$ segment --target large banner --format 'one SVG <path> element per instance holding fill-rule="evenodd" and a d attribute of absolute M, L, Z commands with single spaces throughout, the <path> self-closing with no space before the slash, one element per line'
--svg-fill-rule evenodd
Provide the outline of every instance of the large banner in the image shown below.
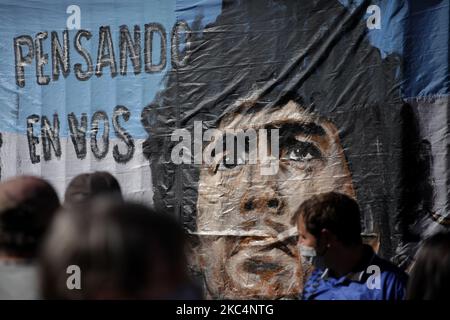
<path fill-rule="evenodd" d="M 364 237 L 382 255 L 407 269 L 421 240 L 449 226 L 450 171 L 449 142 L 449 1 L 311 0 L 141 0 L 119 1 L 93 0 L 61 1 L 29 0 L 0 0 L 0 176 L 2 180 L 18 174 L 37 174 L 50 180 L 62 197 L 66 184 L 78 173 L 106 169 L 118 178 L 126 196 L 176 214 L 192 238 L 190 261 L 193 273 L 202 280 L 207 298 L 297 298 L 309 269 L 297 247 L 297 232 L 291 217 L 300 204 L 311 195 L 335 190 L 356 198 L 361 206 Z"/>

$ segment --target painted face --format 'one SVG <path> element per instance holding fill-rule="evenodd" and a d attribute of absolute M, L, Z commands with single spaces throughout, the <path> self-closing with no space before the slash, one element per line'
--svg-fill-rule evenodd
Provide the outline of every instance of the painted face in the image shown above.
<path fill-rule="evenodd" d="M 276 110 L 266 110 L 234 116 L 221 122 L 218 129 L 224 131 L 228 129 L 279 129 L 279 170 L 273 175 L 261 175 L 260 161 L 255 164 L 227 165 L 221 164 L 213 168 L 209 165 L 203 165 L 200 173 L 197 208 L 197 228 L 200 238 L 200 253 L 201 267 L 204 275 L 206 291 L 210 298 L 233 298 L 238 299 L 296 297 L 302 288 L 302 270 L 297 247 L 297 226 L 291 223 L 292 216 L 301 203 L 312 195 L 332 191 L 338 191 L 354 197 L 351 177 L 339 139 L 336 127 L 330 122 L 306 111 L 293 101 Z"/>

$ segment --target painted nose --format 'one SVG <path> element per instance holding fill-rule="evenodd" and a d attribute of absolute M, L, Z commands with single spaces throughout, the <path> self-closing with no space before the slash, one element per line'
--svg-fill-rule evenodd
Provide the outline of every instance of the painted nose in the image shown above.
<path fill-rule="evenodd" d="M 253 212 L 270 213 L 277 215 L 281 213 L 282 203 L 281 199 L 274 189 L 269 187 L 268 190 L 264 190 L 253 192 L 249 192 L 245 194 L 241 200 L 241 213 L 245 214 Z"/>

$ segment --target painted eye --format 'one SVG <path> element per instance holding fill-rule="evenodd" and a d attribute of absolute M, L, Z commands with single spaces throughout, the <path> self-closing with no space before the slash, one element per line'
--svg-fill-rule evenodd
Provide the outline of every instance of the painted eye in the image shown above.
<path fill-rule="evenodd" d="M 247 163 L 252 163 L 252 159 L 249 158 L 255 155 L 256 149 L 256 142 L 254 146 L 250 142 L 250 138 L 245 136 L 244 144 L 245 142 L 244 150 L 240 150 L 240 149 L 236 143 L 236 138 L 234 141 L 234 145 L 230 147 L 234 148 L 234 152 L 227 152 L 227 147 L 229 151 L 229 147 L 224 141 L 223 150 L 223 156 L 221 161 L 216 167 L 214 172 L 234 169 L 235 168 L 243 165 Z"/>
<path fill-rule="evenodd" d="M 306 161 L 310 160 L 314 158 L 312 154 L 309 152 L 300 148 L 297 148 L 293 150 L 288 154 L 288 158 L 289 160 L 300 161 Z"/>
<path fill-rule="evenodd" d="M 222 160 L 218 166 L 217 170 L 221 171 L 225 170 L 229 170 L 234 168 L 241 164 L 238 158 L 235 155 L 234 159 L 230 159 L 228 155 L 225 155 Z"/>
<path fill-rule="evenodd" d="M 234 159 L 229 159 L 228 157 L 224 157 L 222 162 L 221 165 L 222 167 L 228 169 L 232 169 L 234 168 L 238 165 L 237 162 L 236 156 Z M 219 169 L 220 171 L 220 166 Z"/>
<path fill-rule="evenodd" d="M 307 162 L 312 160 L 321 158 L 321 153 L 318 148 L 311 143 L 302 141 L 295 141 L 297 142 L 288 147 L 285 154 L 284 159 L 289 160 L 303 162 Z"/>

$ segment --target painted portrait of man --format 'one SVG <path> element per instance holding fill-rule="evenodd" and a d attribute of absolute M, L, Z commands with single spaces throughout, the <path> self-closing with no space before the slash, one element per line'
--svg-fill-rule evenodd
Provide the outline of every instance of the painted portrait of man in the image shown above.
<path fill-rule="evenodd" d="M 150 162 L 155 193 L 154 205 L 171 208 L 191 234 L 196 238 L 192 256 L 193 267 L 202 281 L 207 298 L 220 299 L 296 298 L 301 291 L 306 272 L 297 243 L 297 231 L 291 221 L 292 215 L 301 203 L 313 195 L 336 190 L 360 201 L 363 232 L 368 235 L 376 235 L 381 255 L 392 256 L 396 247 L 395 230 L 399 195 L 394 195 L 395 184 L 389 184 L 390 173 L 400 169 L 402 154 L 400 148 L 404 126 L 392 126 L 392 122 L 402 124 L 401 114 L 406 107 L 401 99 L 397 82 L 401 63 L 397 56 L 382 57 L 378 49 L 369 44 L 364 18 L 367 3 L 349 10 L 338 1 L 264 1 L 223 1 L 221 15 L 201 32 L 192 30 L 188 63 L 185 67 L 174 69 L 167 77 L 164 90 L 142 113 L 143 123 L 150 135 L 144 148 Z M 277 129 L 279 134 L 279 156 L 277 173 L 270 175 L 261 175 L 261 163 L 229 163 L 225 160 L 215 164 L 174 164 L 170 157 L 174 142 L 170 140 L 171 133 L 180 127 L 192 131 L 195 121 L 202 121 L 203 129 L 213 128 L 219 131 L 258 129 Z"/>
<path fill-rule="evenodd" d="M 261 175 L 260 160 L 255 164 L 227 164 L 224 160 L 217 166 L 205 165 L 201 167 L 198 188 L 197 215 L 197 234 L 202 238 L 200 252 L 203 270 L 208 280 L 208 291 L 215 296 L 228 297 L 240 296 L 251 297 L 269 297 L 281 294 L 294 297 L 298 294 L 303 273 L 297 248 L 296 229 L 291 223 L 292 214 L 301 203 L 311 195 L 331 191 L 339 191 L 354 197 L 351 175 L 339 140 L 337 128 L 330 122 L 305 110 L 298 102 L 290 100 L 275 109 L 248 110 L 242 111 L 220 122 L 218 130 L 242 130 L 268 128 L 278 128 L 280 137 L 279 146 L 279 167 L 276 173 L 271 175 Z"/>

